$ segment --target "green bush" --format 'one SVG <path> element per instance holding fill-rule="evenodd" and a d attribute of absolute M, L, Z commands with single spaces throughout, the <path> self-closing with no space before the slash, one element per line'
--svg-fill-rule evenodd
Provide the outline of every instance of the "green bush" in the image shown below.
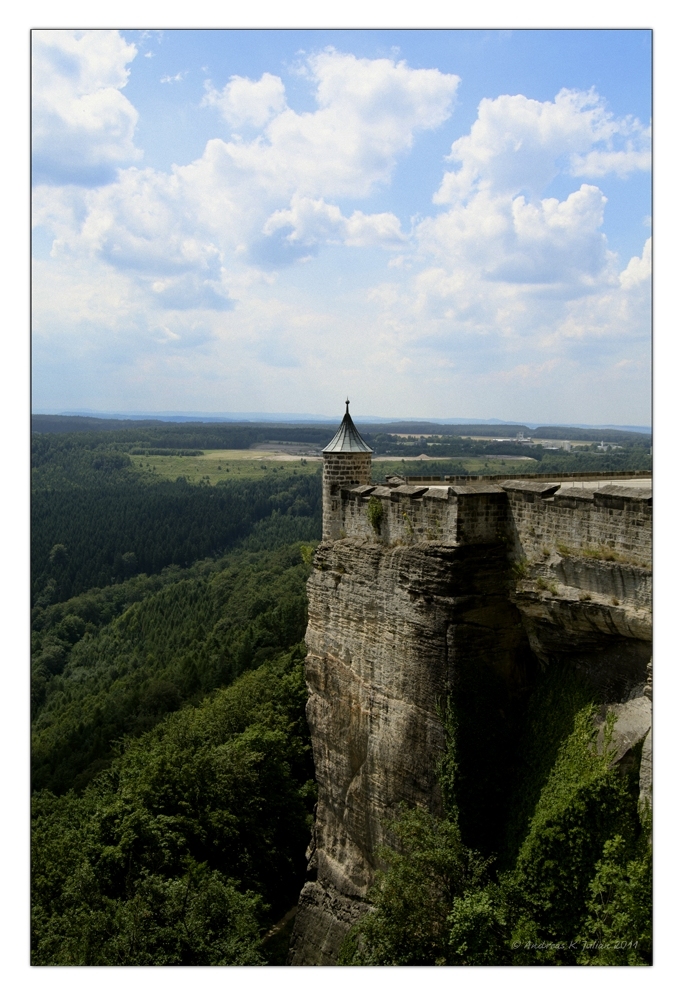
<path fill-rule="evenodd" d="M 368 508 L 367 513 L 368 519 L 375 533 L 379 534 L 384 514 L 382 502 L 378 497 L 371 496 L 368 502 Z"/>
<path fill-rule="evenodd" d="M 542 683 L 532 702 L 526 744 L 527 763 L 534 762 L 535 776 L 522 766 L 518 775 L 517 816 L 508 828 L 508 844 L 517 844 L 509 865 L 495 873 L 492 860 L 463 844 L 454 797 L 457 789 L 456 730 L 449 713 L 445 713 L 446 753 L 437 769 L 447 811 L 444 817 L 431 816 L 423 809 L 405 810 L 388 831 L 399 847 L 381 852 L 385 868 L 379 872 L 367 898 L 373 909 L 350 930 L 340 953 L 340 964 L 357 965 L 646 965 L 651 963 L 651 843 L 638 815 L 637 759 L 627 768 L 612 768 L 608 725 L 602 752 L 595 742 L 594 705 L 585 702 L 580 683 L 568 684 L 562 699 L 554 687 L 567 679 L 560 676 L 552 683 Z M 545 740 L 546 752 L 533 754 L 539 740 Z M 537 716 L 545 704 L 546 719 Z"/>

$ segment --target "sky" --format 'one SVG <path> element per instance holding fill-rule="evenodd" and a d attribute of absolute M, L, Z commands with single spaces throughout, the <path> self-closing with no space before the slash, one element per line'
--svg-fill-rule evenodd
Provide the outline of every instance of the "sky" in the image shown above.
<path fill-rule="evenodd" d="M 543 423 L 649 425 L 651 400 L 650 228 L 651 33 L 645 30 L 94 31 L 32 32 L 33 272 L 32 286 L 33 411 L 341 414 L 348 393 L 353 413 L 383 417 L 498 419 Z"/>

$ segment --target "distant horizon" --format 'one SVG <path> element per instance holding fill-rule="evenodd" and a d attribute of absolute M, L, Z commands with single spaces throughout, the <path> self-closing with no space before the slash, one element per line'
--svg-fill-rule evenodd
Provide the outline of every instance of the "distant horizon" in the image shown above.
<path fill-rule="evenodd" d="M 168 411 L 153 411 L 147 412 L 131 411 L 115 412 L 84 409 L 57 412 L 44 410 L 32 410 L 31 416 L 80 417 L 108 420 L 158 420 L 164 422 L 196 421 L 201 422 L 242 422 L 291 424 L 299 422 L 308 423 L 320 422 L 333 424 L 341 420 L 341 415 L 329 415 L 305 413 L 285 413 L 261 411 L 236 412 Z M 533 430 L 539 427 L 568 428 L 599 430 L 615 430 L 647 434 L 653 433 L 651 425 L 592 424 L 575 422 L 564 423 L 545 421 L 506 420 L 498 418 L 443 418 L 400 416 L 387 417 L 351 413 L 356 423 L 392 424 L 397 423 L 418 423 L 447 425 L 522 426 Z"/>

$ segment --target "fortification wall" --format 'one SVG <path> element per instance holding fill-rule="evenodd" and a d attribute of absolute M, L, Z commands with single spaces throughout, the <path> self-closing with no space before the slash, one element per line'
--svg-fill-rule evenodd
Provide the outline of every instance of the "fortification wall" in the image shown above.
<path fill-rule="evenodd" d="M 309 607 L 306 671 L 309 699 L 307 707 L 319 796 L 309 855 L 308 880 L 302 891 L 291 942 L 292 964 L 334 964 L 347 931 L 368 908 L 367 891 L 381 861 L 381 846 L 393 843 L 389 824 L 402 803 L 423 805 L 438 814 L 442 804 L 435 769 L 444 745 L 440 709 L 451 696 L 459 727 L 459 807 L 464 840 L 496 854 L 496 834 L 506 826 L 506 798 L 515 758 L 516 720 L 539 672 L 573 670 L 585 677 L 605 704 L 642 703 L 651 678 L 651 492 L 643 486 L 606 486 L 579 490 L 539 481 L 371 485 L 369 455 L 339 455 L 324 458 L 324 540 L 317 551 L 308 585 Z M 382 516 L 370 518 L 373 506 Z"/>
<path fill-rule="evenodd" d="M 390 545 L 430 542 L 441 544 L 489 544 L 504 541 L 507 537 L 507 495 L 500 487 L 490 485 L 479 488 L 438 485 L 427 487 L 405 485 L 396 487 L 366 485 L 341 491 L 341 528 L 343 537 L 364 539 Z M 382 514 L 373 527 L 370 517 L 371 497 L 374 504 L 381 503 Z"/>
<path fill-rule="evenodd" d="M 331 501 L 328 525 L 334 517 L 334 534 L 324 533 L 324 538 L 348 537 L 382 542 L 388 545 L 433 542 L 441 544 L 490 544 L 507 541 L 515 558 L 532 563 L 542 561 L 551 552 L 617 559 L 645 567 L 652 566 L 652 493 L 649 487 L 626 485 L 607 485 L 597 488 L 565 488 L 558 494 L 561 484 L 523 480 L 473 485 L 429 485 L 373 486 L 369 484 L 341 488 Z M 381 518 L 375 517 L 374 528 L 370 518 L 371 498 L 374 505 L 381 503 Z"/>
<path fill-rule="evenodd" d="M 646 487 L 606 485 L 597 489 L 570 488 L 557 495 L 558 485 L 513 481 L 501 484 L 508 496 L 511 528 L 518 555 L 532 564 L 541 561 L 552 551 L 569 554 L 616 558 L 637 565 L 649 567 L 652 561 L 652 490 Z"/>

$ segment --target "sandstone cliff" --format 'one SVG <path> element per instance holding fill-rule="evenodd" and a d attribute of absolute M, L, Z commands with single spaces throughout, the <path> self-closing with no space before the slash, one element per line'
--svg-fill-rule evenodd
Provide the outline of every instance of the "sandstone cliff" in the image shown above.
<path fill-rule="evenodd" d="M 505 549 L 428 545 L 390 548 L 355 540 L 321 544 L 310 581 L 307 674 L 310 696 L 307 713 L 313 739 L 319 798 L 310 865 L 311 880 L 303 890 L 293 937 L 294 962 L 324 964 L 334 961 L 343 936 L 365 908 L 364 899 L 377 863 L 377 849 L 385 837 L 383 826 L 401 802 L 426 805 L 437 812 L 442 806 L 433 771 L 443 748 L 443 732 L 437 709 L 456 685 L 459 672 L 490 674 L 506 688 L 522 684 L 529 653 L 518 613 L 507 598 Z"/>
<path fill-rule="evenodd" d="M 518 719 L 539 671 L 571 669 L 586 677 L 597 697 L 618 716 L 619 759 L 649 738 L 647 683 L 651 648 L 651 575 L 643 557 L 648 541 L 632 544 L 642 525 L 625 530 L 623 517 L 642 519 L 643 496 L 609 499 L 589 515 L 585 496 L 565 500 L 579 505 L 585 525 L 592 516 L 614 526 L 611 550 L 596 549 L 601 535 L 583 541 L 579 528 L 572 536 L 566 508 L 546 504 L 557 488 L 544 491 L 537 486 L 526 495 L 511 488 L 514 521 L 501 488 L 485 498 L 488 523 L 495 524 L 487 543 L 474 543 L 472 507 L 460 506 L 468 517 L 453 525 L 452 542 L 405 539 L 377 539 L 362 517 L 363 490 L 356 490 L 346 522 L 359 525 L 356 536 L 320 544 L 309 583 L 306 677 L 310 694 L 307 712 L 313 743 L 319 797 L 309 857 L 309 879 L 302 892 L 291 942 L 290 961 L 294 964 L 333 964 L 346 932 L 367 909 L 366 894 L 379 863 L 378 848 L 387 841 L 386 824 L 401 803 L 424 805 L 437 813 L 443 808 L 434 770 L 445 745 L 439 711 L 451 695 L 459 717 L 463 836 L 485 851 L 497 850 L 505 823 Z M 641 797 L 649 802 L 651 784 L 649 743 L 642 752 Z M 405 506 L 420 500 L 409 490 L 398 501 Z M 393 507 L 389 514 L 400 528 L 406 519 Z M 608 522 L 610 502 L 622 513 Z M 501 532 L 502 511 L 508 509 L 507 528 Z M 552 544 L 559 524 L 564 534 Z"/>

